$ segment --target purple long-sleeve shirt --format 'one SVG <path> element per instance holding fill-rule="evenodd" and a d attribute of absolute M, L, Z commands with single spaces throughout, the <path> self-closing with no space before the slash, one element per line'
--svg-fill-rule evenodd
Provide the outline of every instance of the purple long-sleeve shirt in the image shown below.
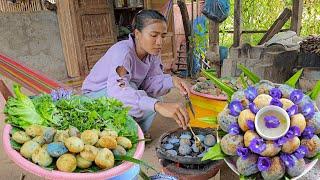
<path fill-rule="evenodd" d="M 154 111 L 154 104 L 158 101 L 156 98 L 168 93 L 173 86 L 172 76 L 163 73 L 163 70 L 160 56 L 148 55 L 141 61 L 136 54 L 134 40 L 130 34 L 128 40 L 121 41 L 113 45 L 100 60 L 96 63 L 83 83 L 82 88 L 83 93 L 99 91 L 106 88 L 108 96 L 113 97 L 123 102 L 127 106 L 131 107 L 129 114 L 134 117 L 140 118 L 144 115 L 144 111 Z M 128 73 L 121 78 L 115 70 L 119 66 L 124 67 Z"/>

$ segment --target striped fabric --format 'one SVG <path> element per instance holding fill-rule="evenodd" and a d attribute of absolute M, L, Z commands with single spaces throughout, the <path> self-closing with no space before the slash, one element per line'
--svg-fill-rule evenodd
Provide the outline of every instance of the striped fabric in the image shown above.
<path fill-rule="evenodd" d="M 61 87 L 65 87 L 63 84 L 49 78 L 42 74 L 23 65 L 2 54 L 0 54 L 0 74 L 20 84 L 32 92 L 36 94 L 43 93 L 50 93 L 52 89 L 56 89 Z"/>

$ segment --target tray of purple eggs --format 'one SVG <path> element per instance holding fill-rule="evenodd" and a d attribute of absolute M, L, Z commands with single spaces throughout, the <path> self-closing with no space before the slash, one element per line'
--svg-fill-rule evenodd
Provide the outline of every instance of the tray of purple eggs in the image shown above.
<path fill-rule="evenodd" d="M 284 84 L 277 84 L 263 80 L 258 83 L 243 90 L 239 90 L 232 95 L 230 102 L 218 116 L 219 127 L 228 134 L 221 137 L 220 146 L 222 151 L 226 156 L 225 161 L 232 170 L 239 175 L 244 176 L 251 176 L 273 180 L 285 178 L 297 179 L 303 176 L 314 167 L 318 160 L 316 156 L 320 154 L 320 113 L 314 101 L 300 90 L 296 89 Z"/>
<path fill-rule="evenodd" d="M 187 130 L 180 128 L 168 132 L 162 135 L 159 140 L 156 148 L 156 152 L 158 157 L 163 159 L 167 159 L 172 161 L 181 163 L 186 164 L 205 164 L 209 161 L 200 161 L 206 152 L 217 143 L 215 135 L 213 129 L 207 128 L 203 128 L 193 127 L 192 129 L 201 142 L 201 146 L 197 146 L 195 142 L 194 138 L 191 132 Z"/>

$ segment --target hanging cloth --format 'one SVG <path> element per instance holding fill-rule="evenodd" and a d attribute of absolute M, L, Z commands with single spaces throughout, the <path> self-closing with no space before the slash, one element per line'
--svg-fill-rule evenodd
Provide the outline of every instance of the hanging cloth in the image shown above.
<path fill-rule="evenodd" d="M 230 3 L 229 0 L 206 0 L 205 3 L 204 7 L 202 11 L 202 12 L 205 16 L 211 20 L 221 23 L 222 22 L 229 16 L 230 7 Z"/>

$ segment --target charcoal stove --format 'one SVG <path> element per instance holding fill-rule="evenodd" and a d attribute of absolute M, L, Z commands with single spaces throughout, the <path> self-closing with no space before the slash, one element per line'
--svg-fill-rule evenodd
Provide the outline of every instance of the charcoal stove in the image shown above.
<path fill-rule="evenodd" d="M 178 155 L 174 156 L 166 152 L 162 145 L 169 137 L 174 136 L 179 137 L 183 133 L 187 131 L 179 128 L 162 135 L 159 140 L 156 149 L 156 153 L 159 159 L 160 163 L 162 167 L 162 170 L 165 174 L 170 175 L 182 180 L 195 180 L 193 179 L 202 180 L 206 180 L 216 175 L 223 164 L 223 161 L 211 161 L 209 160 L 205 161 L 201 161 L 202 157 L 193 156 L 189 156 L 185 157 L 178 153 Z M 215 136 L 213 129 L 205 128 L 198 128 L 194 127 L 193 130 L 196 134 L 211 134 Z"/>

